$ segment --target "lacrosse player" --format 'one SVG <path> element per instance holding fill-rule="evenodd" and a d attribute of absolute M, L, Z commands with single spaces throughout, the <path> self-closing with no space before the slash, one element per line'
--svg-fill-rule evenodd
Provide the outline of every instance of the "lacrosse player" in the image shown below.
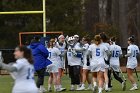
<path fill-rule="evenodd" d="M 13 74 L 14 76 L 15 81 L 14 86 L 12 92 L 13 93 L 38 93 L 39 90 L 38 89 L 35 83 L 34 76 L 34 71 L 35 71 L 34 69 L 32 55 L 31 50 L 26 47 L 22 46 L 20 47 L 16 47 L 15 49 L 14 56 L 15 54 L 16 63 L 12 64 L 13 65 L 8 65 L 1 62 L 0 63 L 0 68 L 8 70 L 11 73 L 15 73 Z"/>
<path fill-rule="evenodd" d="M 104 56 L 104 58 L 106 65 L 106 69 L 104 74 L 105 82 L 105 91 L 108 91 L 108 81 L 109 83 L 108 74 L 109 62 L 109 58 L 106 53 Z M 101 40 L 103 45 L 109 50 L 110 45 L 108 45 L 110 44 L 106 42 L 108 42 L 108 38 L 106 34 L 103 32 L 101 33 L 100 34 Z"/>
<path fill-rule="evenodd" d="M 102 93 L 103 88 L 104 84 L 104 75 L 106 66 L 105 63 L 104 57 L 108 52 L 107 46 L 106 48 L 103 44 L 102 44 L 100 35 L 96 35 L 94 38 L 94 40 L 95 44 L 93 44 L 89 47 L 88 51 L 88 55 L 91 55 L 92 57 L 90 65 L 91 71 L 93 74 L 94 76 L 94 73 L 97 73 L 98 83 L 98 93 Z M 97 87 L 94 87 L 93 92 L 96 93 L 97 89 Z"/>
<path fill-rule="evenodd" d="M 113 70 L 113 74 L 116 80 L 119 81 L 122 85 L 123 92 L 126 88 L 126 85 L 125 80 L 123 80 L 120 76 L 119 78 L 120 67 L 120 63 L 119 58 L 122 57 L 122 52 L 121 47 L 115 44 L 116 40 L 115 36 L 114 38 L 113 36 L 110 40 L 110 42 L 111 46 L 110 44 L 110 50 L 109 50 L 111 53 L 109 62 L 110 62 L 109 66 L 110 64 L 110 67 L 108 71 L 109 83 L 108 85 L 109 89 L 110 92 L 112 87 L 111 82 L 111 73 Z"/>
<path fill-rule="evenodd" d="M 133 73 L 134 69 L 138 66 L 137 59 L 138 53 L 139 55 L 139 50 L 138 46 L 134 44 L 135 38 L 134 40 L 134 36 L 132 36 L 128 38 L 128 43 L 129 45 L 127 49 L 127 54 L 124 56 L 127 57 L 127 65 L 126 69 L 127 67 L 127 72 L 128 78 L 131 82 L 132 84 L 132 88 L 129 90 L 137 90 L 138 88 L 138 86 L 135 79 L 134 78 Z"/>
<path fill-rule="evenodd" d="M 51 84 L 53 80 L 54 84 L 54 87 L 55 91 L 62 91 L 62 90 L 59 84 L 58 85 L 58 80 L 57 80 L 59 64 L 60 60 L 59 62 L 60 57 L 63 57 L 64 53 L 63 55 L 59 49 L 55 47 L 56 45 L 55 39 L 51 39 L 49 42 L 48 51 L 49 51 L 49 55 L 48 59 L 53 63 L 47 67 L 48 72 L 50 72 L 50 76 L 48 82 L 48 91 L 52 91 L 51 88 Z"/>
<path fill-rule="evenodd" d="M 91 80 L 89 78 L 90 64 L 89 60 L 90 61 L 89 57 L 88 59 L 87 56 L 87 51 L 89 47 L 89 43 L 88 45 L 89 41 L 88 37 L 83 37 L 81 42 L 83 45 L 81 49 L 83 53 L 83 67 L 82 80 L 82 84 L 80 88 L 76 90 L 85 90 L 85 85 L 86 81 L 87 81 L 89 85 L 87 89 L 87 90 L 92 89 Z"/>
<path fill-rule="evenodd" d="M 58 66 L 58 77 L 57 75 L 58 85 L 60 89 L 61 87 L 61 90 L 66 90 L 66 88 L 62 88 L 61 80 L 63 72 L 63 71 L 65 68 L 65 55 L 64 57 L 60 57 L 59 59 Z M 56 43 L 56 48 L 58 48 L 60 50 L 61 54 L 65 53 L 66 49 L 66 44 L 64 35 L 60 35 L 58 38 L 58 41 Z"/>
<path fill-rule="evenodd" d="M 78 43 L 75 43 L 75 39 L 72 35 L 72 37 L 69 37 L 68 40 L 69 45 L 67 53 L 68 62 L 69 68 L 69 72 L 71 80 L 71 86 L 70 90 L 73 91 L 75 90 L 75 85 L 77 85 L 77 90 L 79 88 L 80 82 L 80 76 L 81 62 L 82 53 L 81 52 L 77 52 L 74 50 L 79 49 L 80 49 L 80 47 Z"/>

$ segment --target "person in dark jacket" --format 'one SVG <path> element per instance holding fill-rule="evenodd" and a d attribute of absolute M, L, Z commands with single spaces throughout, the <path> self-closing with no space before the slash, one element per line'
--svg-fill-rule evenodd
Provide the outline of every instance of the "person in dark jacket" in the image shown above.
<path fill-rule="evenodd" d="M 43 44 L 40 43 L 40 37 L 39 36 L 35 36 L 30 45 L 30 49 L 31 48 L 34 60 L 34 67 L 37 73 L 38 77 L 37 83 L 37 87 L 38 87 L 40 92 L 45 92 L 46 91 L 44 87 L 43 88 L 44 80 L 44 75 L 46 68 L 50 63 L 51 65 L 51 60 L 50 62 L 47 58 L 49 54 L 48 50 L 46 48 Z"/>

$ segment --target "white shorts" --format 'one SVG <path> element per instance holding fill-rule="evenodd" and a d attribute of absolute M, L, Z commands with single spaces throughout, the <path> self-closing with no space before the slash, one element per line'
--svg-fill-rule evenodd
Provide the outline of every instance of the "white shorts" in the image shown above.
<path fill-rule="evenodd" d="M 105 64 L 105 68 L 108 69 L 109 67 L 109 65 Z"/>
<path fill-rule="evenodd" d="M 83 65 L 83 69 L 85 69 L 90 70 L 90 66 Z"/>
<path fill-rule="evenodd" d="M 99 72 L 100 71 L 105 72 L 105 65 L 103 64 L 94 64 L 96 65 L 90 66 L 91 73 L 92 72 Z"/>
<path fill-rule="evenodd" d="M 126 68 L 135 69 L 137 66 L 137 64 L 132 64 L 134 65 L 130 64 L 132 65 L 128 64 L 127 64 Z"/>
<path fill-rule="evenodd" d="M 64 62 L 62 61 L 61 60 L 58 64 L 58 68 L 60 68 L 64 69 Z"/>
<path fill-rule="evenodd" d="M 57 73 L 58 71 L 58 66 L 54 64 L 50 64 L 52 65 L 47 66 L 46 72 L 53 73 Z"/>
<path fill-rule="evenodd" d="M 117 72 L 120 72 L 120 66 L 118 65 L 110 65 L 111 69 L 112 69 Z"/>
<path fill-rule="evenodd" d="M 32 83 L 32 84 L 28 82 L 26 83 L 27 82 L 20 83 L 22 82 L 18 83 L 17 81 L 17 85 L 16 83 L 13 88 L 12 93 L 38 93 L 38 88 L 37 88 L 35 83 Z"/>

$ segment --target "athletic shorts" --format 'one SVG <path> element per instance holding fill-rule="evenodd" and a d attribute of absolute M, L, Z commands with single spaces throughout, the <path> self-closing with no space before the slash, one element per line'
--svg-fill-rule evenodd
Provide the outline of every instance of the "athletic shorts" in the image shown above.
<path fill-rule="evenodd" d="M 83 65 L 83 69 L 85 69 L 90 70 L 90 66 Z"/>
<path fill-rule="evenodd" d="M 120 72 L 120 66 L 116 65 L 110 65 L 111 69 L 112 69 L 117 72 Z"/>
<path fill-rule="evenodd" d="M 130 64 L 132 65 L 128 64 L 127 64 L 126 68 L 135 69 L 137 66 L 137 64 L 132 64 L 134 65 Z"/>
<path fill-rule="evenodd" d="M 58 66 L 54 64 L 50 64 L 52 65 L 47 66 L 46 72 L 53 73 L 57 73 L 58 71 Z"/>
<path fill-rule="evenodd" d="M 22 82 L 18 83 L 19 82 L 15 83 L 14 87 L 13 88 L 12 93 L 38 93 L 38 88 L 37 88 L 35 83 L 31 83 L 27 82 L 26 84 L 26 82 L 20 83 Z"/>
<path fill-rule="evenodd" d="M 105 65 L 103 64 L 94 64 L 96 65 L 90 66 L 91 73 L 92 72 L 99 72 L 100 71 L 105 72 Z"/>
<path fill-rule="evenodd" d="M 64 69 L 64 62 L 62 61 L 61 60 L 58 64 L 58 68 L 60 68 Z"/>
<path fill-rule="evenodd" d="M 105 68 L 108 69 L 109 67 L 109 65 L 105 64 Z"/>

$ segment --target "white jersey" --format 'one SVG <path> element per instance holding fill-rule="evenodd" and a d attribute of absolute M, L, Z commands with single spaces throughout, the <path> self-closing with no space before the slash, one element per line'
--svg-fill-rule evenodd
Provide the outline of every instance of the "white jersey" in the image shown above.
<path fill-rule="evenodd" d="M 65 51 L 66 47 L 66 43 L 64 42 L 62 46 L 60 45 L 59 44 L 57 41 L 56 46 L 60 51 L 62 55 L 66 50 Z M 65 68 L 64 64 L 65 66 L 65 55 L 64 57 L 60 57 L 59 60 L 59 68 Z"/>
<path fill-rule="evenodd" d="M 130 66 L 134 68 L 137 67 L 137 55 L 139 54 L 139 50 L 138 46 L 134 45 L 133 46 L 132 44 L 128 46 L 127 50 L 127 54 L 131 54 L 130 55 L 127 60 L 127 67 L 131 67 Z"/>
<path fill-rule="evenodd" d="M 121 54 L 122 56 L 122 52 L 121 47 L 115 44 L 114 44 L 110 46 L 111 57 L 110 58 L 110 65 L 113 65 L 120 66 L 120 63 L 119 58 Z"/>
<path fill-rule="evenodd" d="M 49 53 L 49 57 L 47 58 L 53 63 L 51 64 L 55 64 L 58 65 L 58 64 L 60 61 L 59 62 L 61 53 L 59 49 L 55 47 L 52 48 L 48 48 Z"/>
<path fill-rule="evenodd" d="M 68 65 L 73 66 L 77 65 L 81 65 L 82 62 L 80 57 L 76 57 L 73 53 L 73 49 L 77 49 L 81 48 L 79 44 L 80 43 L 78 43 L 74 45 L 74 47 L 69 46 L 68 48 L 67 55 L 68 61 Z M 75 51 L 74 50 L 74 52 L 75 52 Z"/>
<path fill-rule="evenodd" d="M 12 65 L 17 68 L 17 70 L 15 73 L 14 71 L 15 83 L 13 90 L 13 92 L 11 93 L 39 93 L 37 92 L 38 90 L 35 83 L 34 76 L 34 70 L 35 72 L 33 65 L 30 64 L 27 60 L 28 59 L 22 58 L 20 59 L 18 59 L 15 64 Z"/>
<path fill-rule="evenodd" d="M 82 47 L 84 48 L 83 55 L 83 62 L 86 67 L 87 65 L 87 53 L 89 46 L 88 42 L 87 44 L 86 44 Z"/>
<path fill-rule="evenodd" d="M 91 52 L 92 57 L 91 61 L 91 65 L 98 64 L 105 64 L 104 58 L 104 54 L 105 55 L 107 50 L 108 50 L 105 46 L 101 44 L 97 46 L 98 45 L 93 44 L 91 45 L 90 46 L 88 50 Z"/>
<path fill-rule="evenodd" d="M 108 52 L 110 47 L 109 43 L 102 43 L 102 45 L 104 45 L 108 50 Z M 104 56 L 105 60 L 108 60 L 108 57 L 106 53 Z"/>

